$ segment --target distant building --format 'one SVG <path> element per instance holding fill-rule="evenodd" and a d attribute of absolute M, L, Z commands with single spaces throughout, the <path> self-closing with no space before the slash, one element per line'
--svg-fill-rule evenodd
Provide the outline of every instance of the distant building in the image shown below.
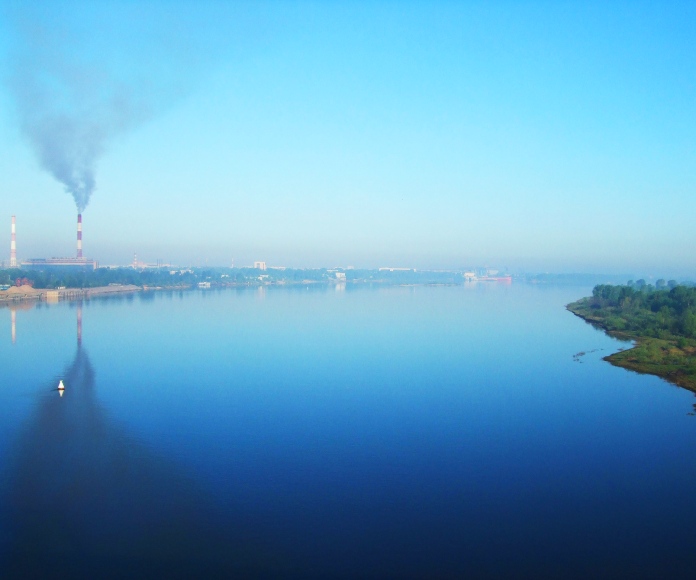
<path fill-rule="evenodd" d="M 342 281 L 346 281 L 346 274 L 343 272 L 336 272 L 335 275 L 337 280 Z"/>
<path fill-rule="evenodd" d="M 139 261 L 137 257 L 137 253 L 134 253 L 134 257 L 131 266 L 134 270 L 156 269 L 165 268 L 172 268 L 172 263 L 166 263 L 161 260 L 157 260 L 156 264 L 147 263 Z"/>
<path fill-rule="evenodd" d="M 253 267 L 256 269 L 265 270 L 263 271 L 267 270 L 267 266 L 265 261 L 255 261 Z"/>
<path fill-rule="evenodd" d="M 30 259 L 25 261 L 20 265 L 24 268 L 32 270 L 54 270 L 58 269 L 65 270 L 96 270 L 98 267 L 98 262 L 94 260 L 83 258 L 49 258 L 45 259 Z"/>
<path fill-rule="evenodd" d="M 199 282 L 198 285 L 198 287 L 204 289 L 211 288 L 211 283 L 209 282 Z"/>

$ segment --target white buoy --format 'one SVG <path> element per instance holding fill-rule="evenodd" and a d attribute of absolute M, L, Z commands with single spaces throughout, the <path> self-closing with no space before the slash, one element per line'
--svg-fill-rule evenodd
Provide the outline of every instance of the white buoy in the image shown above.
<path fill-rule="evenodd" d="M 65 388 L 62 380 L 60 380 L 57 388 L 61 397 L 63 396 L 64 390 Z"/>

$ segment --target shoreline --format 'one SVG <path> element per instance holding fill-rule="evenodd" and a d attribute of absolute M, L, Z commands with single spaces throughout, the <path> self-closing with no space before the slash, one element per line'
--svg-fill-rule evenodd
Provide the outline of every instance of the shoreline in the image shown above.
<path fill-rule="evenodd" d="M 683 365 L 675 364 L 675 359 L 686 354 L 694 354 L 691 350 L 687 352 L 677 346 L 675 341 L 643 336 L 630 332 L 609 330 L 602 318 L 590 315 L 586 310 L 587 299 L 584 298 L 566 305 L 567 310 L 594 327 L 600 329 L 610 337 L 633 342 L 631 347 L 606 356 L 601 359 L 615 366 L 641 374 L 647 374 L 656 376 L 672 384 L 696 394 L 696 376 L 687 374 Z M 657 352 L 662 357 L 650 362 L 638 360 L 638 356 L 648 351 Z"/>
<path fill-rule="evenodd" d="M 255 281 L 217 283 L 209 287 L 201 288 L 194 284 L 172 285 L 159 286 L 155 285 L 112 284 L 108 286 L 101 286 L 84 288 L 36 289 L 29 285 L 13 286 L 6 290 L 0 290 L 0 308 L 8 306 L 36 302 L 55 303 L 60 301 L 87 300 L 92 297 L 155 291 L 182 291 L 242 288 L 295 287 L 310 286 L 322 286 L 343 288 L 347 285 L 359 285 L 393 287 L 443 287 L 466 286 L 471 283 L 460 284 L 448 282 L 392 283 L 381 280 L 353 280 L 348 282 L 332 280 L 327 281 L 306 279 L 299 281 L 295 281 L 253 282 Z"/>
<path fill-rule="evenodd" d="M 20 302 L 35 301 L 56 302 L 64 300 L 87 299 L 93 296 L 139 292 L 145 289 L 134 285 L 112 285 L 89 288 L 35 289 L 29 286 L 12 287 L 8 290 L 0 291 L 0 305 L 10 305 Z"/>

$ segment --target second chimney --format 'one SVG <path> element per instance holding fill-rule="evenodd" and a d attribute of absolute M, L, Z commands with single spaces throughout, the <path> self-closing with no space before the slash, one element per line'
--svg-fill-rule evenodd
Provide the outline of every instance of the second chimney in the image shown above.
<path fill-rule="evenodd" d="M 77 259 L 83 259 L 82 246 L 82 218 L 81 214 L 78 214 L 77 227 Z"/>

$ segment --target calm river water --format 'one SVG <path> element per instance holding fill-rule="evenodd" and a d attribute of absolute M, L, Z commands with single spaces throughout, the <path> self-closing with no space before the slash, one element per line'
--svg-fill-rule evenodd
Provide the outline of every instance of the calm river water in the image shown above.
<path fill-rule="evenodd" d="M 656 378 L 614 368 L 600 358 L 627 345 L 605 336 L 565 310 L 563 305 L 592 291 L 587 287 L 544 287 L 490 284 L 461 287 L 287 288 L 148 293 L 84 302 L 0 309 L 0 361 L 2 372 L 0 415 L 0 577 L 246 576 L 259 577 L 691 577 L 696 569 L 696 416 L 692 416 L 694 395 Z M 82 344 L 76 338 L 78 309 L 82 318 Z M 61 378 L 66 386 L 63 398 L 55 388 Z"/>

